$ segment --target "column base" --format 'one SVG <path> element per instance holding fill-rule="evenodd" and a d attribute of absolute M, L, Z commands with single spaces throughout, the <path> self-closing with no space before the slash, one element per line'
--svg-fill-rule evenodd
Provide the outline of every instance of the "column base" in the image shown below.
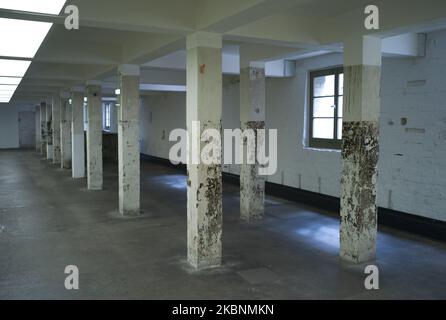
<path fill-rule="evenodd" d="M 222 261 L 221 257 L 209 258 L 204 260 L 198 261 L 198 258 L 194 257 L 188 257 L 188 262 L 194 269 L 199 270 L 203 270 L 220 267 L 222 263 Z"/>
<path fill-rule="evenodd" d="M 372 262 L 376 260 L 376 251 L 362 253 L 360 254 L 352 254 L 349 252 L 343 252 L 341 249 L 340 255 L 340 259 L 343 261 L 352 263 L 356 264 L 360 264 L 370 262 Z"/>

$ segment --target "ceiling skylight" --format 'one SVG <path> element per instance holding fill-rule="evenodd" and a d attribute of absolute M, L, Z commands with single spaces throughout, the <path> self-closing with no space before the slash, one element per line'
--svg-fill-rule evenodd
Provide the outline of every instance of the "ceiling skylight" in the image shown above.
<path fill-rule="evenodd" d="M 26 58 L 33 58 L 41 45 L 52 25 L 51 23 L 20 20 L 0 18 L 0 30 L 3 30 L 0 34 L 0 56 Z"/>
<path fill-rule="evenodd" d="M 14 92 L 17 88 L 19 86 L 15 85 L 0 85 L 0 93 L 6 91 L 12 91 Z"/>
<path fill-rule="evenodd" d="M 25 74 L 31 62 L 31 61 L 16 60 L 4 59 L 0 59 L 0 77 L 23 77 Z"/>
<path fill-rule="evenodd" d="M 58 15 L 61 11 L 66 1 L 67 0 L 0 0 L 0 8 L 13 10 L 33 12 L 41 13 L 54 14 Z"/>
<path fill-rule="evenodd" d="M 0 85 L 17 85 L 21 83 L 22 78 L 16 77 L 0 77 Z"/>

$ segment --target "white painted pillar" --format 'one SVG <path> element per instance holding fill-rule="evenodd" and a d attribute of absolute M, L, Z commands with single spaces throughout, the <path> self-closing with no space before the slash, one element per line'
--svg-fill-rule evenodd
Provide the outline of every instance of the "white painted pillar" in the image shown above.
<path fill-rule="evenodd" d="M 36 106 L 35 117 L 36 139 L 36 151 L 37 153 L 41 153 L 41 127 L 41 108 L 40 106 Z"/>
<path fill-rule="evenodd" d="M 52 160 L 53 158 L 53 142 L 52 121 L 52 105 L 48 103 L 47 99 L 46 118 L 46 132 L 47 142 L 46 147 L 47 145 L 47 151 L 46 155 L 48 160 Z M 48 99 L 50 100 L 52 100 L 53 99 Z"/>
<path fill-rule="evenodd" d="M 194 268 L 201 269 L 220 265 L 222 257 L 222 246 L 221 242 L 222 230 L 222 168 L 221 163 L 207 165 L 200 162 L 200 164 L 192 163 L 191 158 L 200 159 L 201 150 L 206 145 L 206 141 L 200 141 L 200 133 L 198 132 L 197 136 L 192 142 L 193 121 L 200 121 L 199 132 L 209 129 L 214 129 L 221 133 L 222 107 L 222 37 L 218 34 L 203 32 L 197 32 L 187 37 L 187 127 L 191 144 L 188 165 L 187 213 L 188 233 L 188 261 Z M 221 140 L 218 145 L 221 147 Z"/>
<path fill-rule="evenodd" d="M 61 107 L 60 127 L 61 151 L 61 169 L 71 169 L 72 156 L 71 143 L 71 107 L 68 102 L 68 97 L 65 93 L 60 99 Z"/>
<path fill-rule="evenodd" d="M 41 153 L 44 157 L 45 159 L 47 156 L 47 130 L 46 113 L 47 105 L 46 107 L 46 102 L 41 102 L 40 109 L 40 121 L 41 141 Z"/>
<path fill-rule="evenodd" d="M 97 81 L 89 81 L 87 84 L 87 117 L 88 121 L 87 132 L 87 180 L 89 190 L 101 190 L 103 186 L 103 168 L 102 145 L 102 112 L 101 89 L 101 84 Z"/>
<path fill-rule="evenodd" d="M 139 110 L 140 106 L 139 83 L 140 67 L 135 65 L 121 65 L 118 69 L 118 79 L 120 91 L 118 113 L 118 139 L 119 185 L 119 209 L 121 214 L 126 215 L 138 215 L 140 211 L 140 159 L 139 136 Z"/>
<path fill-rule="evenodd" d="M 60 129 L 61 131 L 60 125 L 61 109 L 60 96 L 52 96 L 52 120 L 51 124 L 52 128 L 53 144 L 53 163 L 58 165 L 61 161 L 61 144 Z"/>
<path fill-rule="evenodd" d="M 376 255 L 377 221 L 377 204 L 376 200 L 377 188 L 377 165 L 379 154 L 379 147 L 378 138 L 379 134 L 380 90 L 381 60 L 381 39 L 373 37 L 366 36 L 362 38 L 344 42 L 344 97 L 341 190 L 340 255 L 342 259 L 356 263 L 362 263 L 375 259 Z"/>
<path fill-rule="evenodd" d="M 255 139 L 255 145 L 249 144 L 247 139 L 243 138 L 243 164 L 241 165 L 240 182 L 240 208 L 241 218 L 246 221 L 263 218 L 264 214 L 265 184 L 265 177 L 259 174 L 259 165 L 256 148 L 263 148 L 264 142 L 264 135 L 259 135 L 258 130 L 265 130 L 265 106 L 266 102 L 265 85 L 265 64 L 260 62 L 250 62 L 244 55 L 243 47 L 241 47 L 240 94 L 240 112 L 241 130 L 252 130 L 254 134 L 252 135 Z M 255 155 L 255 164 L 249 164 L 247 161 L 247 150 L 248 146 Z"/>
<path fill-rule="evenodd" d="M 83 178 L 85 177 L 85 162 L 84 121 L 83 109 L 84 101 L 84 95 L 83 91 L 77 90 L 73 90 L 71 98 L 72 120 L 72 127 L 71 131 L 72 135 L 72 176 L 74 179 Z"/>

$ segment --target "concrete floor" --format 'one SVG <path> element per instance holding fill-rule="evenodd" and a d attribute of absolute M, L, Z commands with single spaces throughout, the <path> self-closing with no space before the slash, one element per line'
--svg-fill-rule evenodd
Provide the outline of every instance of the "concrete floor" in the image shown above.
<path fill-rule="evenodd" d="M 364 287 L 364 266 L 341 263 L 338 258 L 338 218 L 332 213 L 275 198 L 267 198 L 267 215 L 264 220 L 250 224 L 240 222 L 238 218 L 239 206 L 238 187 L 224 184 L 224 223 L 223 238 L 224 266 L 199 273 L 190 269 L 186 261 L 186 191 L 185 176 L 173 169 L 145 162 L 141 163 L 143 216 L 135 218 L 122 218 L 117 211 L 117 165 L 105 164 L 104 191 L 86 191 L 86 180 L 72 181 L 69 171 L 63 171 L 31 151 L 0 151 L 0 299 L 257 299 L 423 299 L 446 298 L 446 244 L 432 241 L 383 228 L 379 235 L 377 264 L 380 268 L 380 291 L 367 291 Z M 80 272 L 80 291 L 69 291 L 64 288 L 65 265 L 78 265 Z"/>

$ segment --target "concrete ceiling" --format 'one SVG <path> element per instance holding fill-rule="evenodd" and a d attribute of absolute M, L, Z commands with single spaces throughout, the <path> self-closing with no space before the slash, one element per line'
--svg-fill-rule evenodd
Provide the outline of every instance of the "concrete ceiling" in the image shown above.
<path fill-rule="evenodd" d="M 224 33 L 224 55 L 238 55 L 238 45 L 252 45 L 254 54 L 253 59 L 270 61 L 276 59 L 294 58 L 340 50 L 340 44 L 346 37 L 357 37 L 368 32 L 363 28 L 364 8 L 370 1 L 362 0 L 154 0 L 70 0 L 66 3 L 77 5 L 80 11 L 80 29 L 68 31 L 63 26 L 64 17 L 15 12 L 0 9 L 0 17 L 9 17 L 40 21 L 50 21 L 55 23 L 34 59 L 13 100 L 24 97 L 38 100 L 50 94 L 56 94 L 73 86 L 83 85 L 87 80 L 107 80 L 108 84 L 113 81 L 117 65 L 124 63 L 136 63 L 144 66 L 142 78 L 145 84 L 179 84 L 184 77 L 173 70 L 161 70 L 156 63 L 176 54 L 179 60 L 184 58 L 185 36 L 198 30 Z M 374 33 L 383 37 L 391 36 L 402 33 L 413 32 L 446 25 L 446 0 L 382 0 L 374 2 L 379 6 L 381 15 L 381 29 Z M 183 66 L 183 61 L 178 61 L 179 66 Z"/>

